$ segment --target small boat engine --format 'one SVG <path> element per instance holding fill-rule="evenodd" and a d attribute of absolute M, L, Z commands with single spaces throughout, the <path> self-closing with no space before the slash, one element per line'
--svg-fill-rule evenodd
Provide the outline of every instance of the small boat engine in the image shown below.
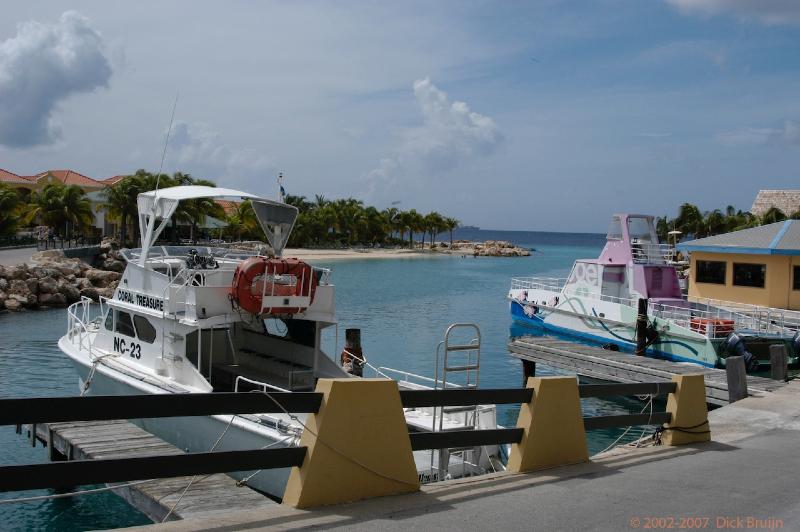
<path fill-rule="evenodd" d="M 755 356 L 747 350 L 745 340 L 738 334 L 734 332 L 728 335 L 726 339 L 722 343 L 720 347 L 721 353 L 725 353 L 729 356 L 743 356 L 744 358 L 746 369 L 749 371 L 755 371 L 759 368 L 759 363 Z"/>

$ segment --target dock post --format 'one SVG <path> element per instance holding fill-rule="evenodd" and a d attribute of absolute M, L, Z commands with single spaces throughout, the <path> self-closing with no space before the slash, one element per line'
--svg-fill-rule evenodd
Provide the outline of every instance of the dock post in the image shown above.
<path fill-rule="evenodd" d="M 647 343 L 648 310 L 648 299 L 644 298 L 639 298 L 636 325 L 636 344 L 635 355 L 644 356 Z"/>
<path fill-rule="evenodd" d="M 308 448 L 302 466 L 292 468 L 284 493 L 283 504 L 303 508 L 357 501 L 363 499 L 419 491 L 419 482 L 397 382 L 389 379 L 318 379 L 316 391 L 324 395 L 318 412 L 307 417 L 299 445 Z"/>
<path fill-rule="evenodd" d="M 532 377 L 528 379 L 527 388 L 533 388 L 533 395 L 530 403 L 522 404 L 518 418 L 517 427 L 525 430 L 520 443 L 512 445 L 508 463 L 508 471 L 517 473 L 589 461 L 588 449 L 580 401 L 577 377 Z"/>
<path fill-rule="evenodd" d="M 726 371 L 729 400 L 730 403 L 746 398 L 748 394 L 746 372 L 746 364 L 743 356 L 726 357 Z"/>
<path fill-rule="evenodd" d="M 524 388 L 525 387 L 530 377 L 534 377 L 536 368 L 536 362 L 532 360 L 525 359 L 521 359 L 523 372 L 523 380 L 522 384 Z"/>
<path fill-rule="evenodd" d="M 672 376 L 672 382 L 676 382 L 676 391 L 668 395 L 666 410 L 671 414 L 671 421 L 663 427 L 664 434 L 662 440 L 665 445 L 672 446 L 698 442 L 710 441 L 710 435 L 705 388 L 705 376 L 701 374 L 682 374 Z"/>
<path fill-rule="evenodd" d="M 786 345 L 782 344 L 775 344 L 770 346 L 771 379 L 785 382 L 788 381 L 788 372 L 787 368 L 788 360 L 788 355 Z"/>
<path fill-rule="evenodd" d="M 36 425 L 37 424 L 33 423 L 30 426 L 30 436 L 31 446 L 35 448 L 37 440 L 36 429 Z"/>

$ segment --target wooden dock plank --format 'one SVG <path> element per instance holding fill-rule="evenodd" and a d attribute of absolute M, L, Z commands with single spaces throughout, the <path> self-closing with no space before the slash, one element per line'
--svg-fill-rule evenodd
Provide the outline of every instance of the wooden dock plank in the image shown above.
<path fill-rule="evenodd" d="M 674 362 L 609 350 L 550 337 L 526 336 L 511 340 L 508 345 L 509 351 L 516 357 L 591 378 L 616 382 L 646 382 L 669 381 L 675 374 L 701 373 L 705 375 L 707 399 L 712 404 L 728 404 L 728 386 L 724 369 L 706 368 L 695 364 Z M 748 392 L 753 395 L 778 389 L 785 383 L 757 376 L 747 376 Z"/>
<path fill-rule="evenodd" d="M 37 438 L 46 445 L 51 437 L 53 450 L 73 459 L 103 459 L 178 454 L 183 454 L 182 450 L 162 440 L 125 420 L 69 422 L 35 425 Z M 197 477 L 169 518 L 174 519 L 197 517 L 223 508 L 229 511 L 272 507 L 277 503 L 247 487 L 238 487 L 234 479 L 224 474 L 215 474 L 207 477 Z M 111 484 L 118 487 L 113 491 L 156 522 L 160 522 L 178 500 L 193 477 L 177 477 L 129 486 L 123 484 Z"/>

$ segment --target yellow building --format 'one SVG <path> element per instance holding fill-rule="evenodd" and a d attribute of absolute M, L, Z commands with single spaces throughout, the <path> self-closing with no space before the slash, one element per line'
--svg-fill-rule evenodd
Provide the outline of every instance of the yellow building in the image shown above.
<path fill-rule="evenodd" d="M 785 221 L 695 240 L 678 244 L 677 249 L 690 254 L 690 269 L 689 296 L 731 301 L 784 309 L 800 310 L 800 220 Z"/>

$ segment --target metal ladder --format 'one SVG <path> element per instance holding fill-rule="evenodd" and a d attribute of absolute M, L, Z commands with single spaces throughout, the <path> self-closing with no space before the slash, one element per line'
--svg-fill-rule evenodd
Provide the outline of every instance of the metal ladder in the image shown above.
<path fill-rule="evenodd" d="M 473 389 L 478 387 L 479 383 L 481 340 L 480 328 L 475 323 L 453 323 L 446 330 L 444 340 L 439 343 L 436 350 L 435 389 L 439 389 L 439 369 L 440 353 L 443 346 L 444 352 L 441 370 L 441 388 L 458 387 Z M 456 406 L 433 408 L 433 430 L 438 431 L 475 429 L 478 421 L 478 405 Z M 467 453 L 474 453 L 475 449 L 471 447 L 439 449 L 439 480 L 444 480 L 448 473 L 449 465 L 449 458 L 451 453 L 462 453 L 462 461 L 466 462 Z M 445 429 L 443 425 L 446 414 L 452 414 L 464 413 L 463 424 L 456 429 Z M 475 337 L 467 343 L 453 344 L 451 336 L 455 331 L 470 330 L 474 330 Z M 448 382 L 448 376 L 454 374 L 461 374 L 465 375 L 465 380 L 460 384 Z M 432 462 L 430 470 L 434 471 Z M 438 429 L 436 426 L 438 413 Z M 451 358 L 458 357 L 457 361 Z"/>

